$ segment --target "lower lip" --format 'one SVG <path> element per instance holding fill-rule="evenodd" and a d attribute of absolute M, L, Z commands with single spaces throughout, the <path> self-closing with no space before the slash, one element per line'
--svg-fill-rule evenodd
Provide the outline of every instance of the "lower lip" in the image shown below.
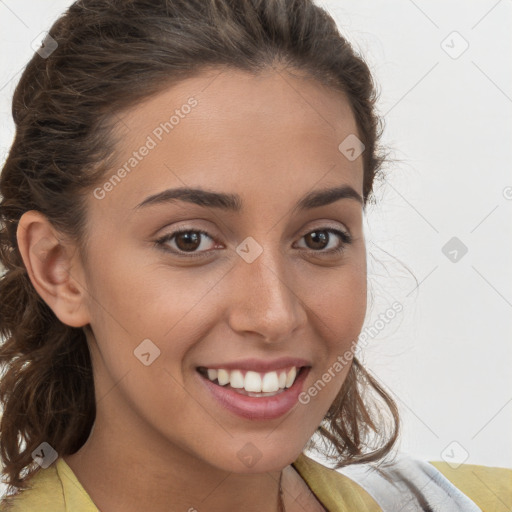
<path fill-rule="evenodd" d="M 231 412 L 243 418 L 254 420 L 269 420 L 279 418 L 288 412 L 297 404 L 299 396 L 302 390 L 303 383 L 310 369 L 304 367 L 297 377 L 293 385 L 277 395 L 265 397 L 252 397 L 240 394 L 228 387 L 224 387 L 216 384 L 205 377 L 198 373 L 198 376 L 209 391 L 220 404 Z"/>

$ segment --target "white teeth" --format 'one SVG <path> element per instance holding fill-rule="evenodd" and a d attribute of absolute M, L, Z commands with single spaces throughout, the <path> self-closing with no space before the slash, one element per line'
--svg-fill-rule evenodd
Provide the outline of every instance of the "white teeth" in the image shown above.
<path fill-rule="evenodd" d="M 286 380 L 286 388 L 288 388 L 292 386 L 295 380 L 297 372 L 295 367 L 292 367 L 290 371 L 288 372 Z"/>
<path fill-rule="evenodd" d="M 239 370 L 233 370 L 231 373 L 230 379 L 230 383 L 231 387 L 239 389 L 244 388 L 244 377 L 241 371 Z"/>
<path fill-rule="evenodd" d="M 281 371 L 279 374 L 278 382 L 279 388 L 284 389 L 286 386 L 286 381 L 287 375 L 286 371 Z"/>
<path fill-rule="evenodd" d="M 219 369 L 218 372 L 218 381 L 221 386 L 226 385 L 230 380 L 230 376 L 228 371 L 224 369 Z"/>
<path fill-rule="evenodd" d="M 238 389 L 244 389 L 249 393 L 266 393 L 270 396 L 292 386 L 295 381 L 297 374 L 297 367 L 292 367 L 287 371 L 285 370 L 273 371 L 262 374 L 254 371 L 248 371 L 244 374 L 241 370 L 235 370 L 229 371 L 225 369 L 207 369 L 207 373 L 208 379 L 215 382 L 217 380 L 219 385 L 224 386 L 228 384 L 233 388 Z"/>
<path fill-rule="evenodd" d="M 278 391 L 279 387 L 277 372 L 273 371 L 275 372 L 270 372 L 265 374 L 262 380 L 261 391 L 264 392 L 273 392 Z"/>
<path fill-rule="evenodd" d="M 258 392 L 258 393 L 262 391 L 262 380 L 260 374 L 252 371 L 248 371 L 245 376 L 244 383 L 244 387 L 246 391 L 251 392 Z"/>

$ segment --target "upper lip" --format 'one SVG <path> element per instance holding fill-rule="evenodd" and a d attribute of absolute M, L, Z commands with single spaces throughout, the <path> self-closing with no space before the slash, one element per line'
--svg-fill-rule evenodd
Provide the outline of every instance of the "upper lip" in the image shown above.
<path fill-rule="evenodd" d="M 265 373 L 277 370 L 294 367 L 312 366 L 306 359 L 287 357 L 271 360 L 254 359 L 256 358 L 235 361 L 201 365 L 201 367 L 211 369 L 218 369 L 235 370 L 235 369 Z"/>

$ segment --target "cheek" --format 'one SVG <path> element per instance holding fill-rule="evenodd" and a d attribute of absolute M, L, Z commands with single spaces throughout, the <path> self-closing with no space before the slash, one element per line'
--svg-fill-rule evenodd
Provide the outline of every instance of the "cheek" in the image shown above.
<path fill-rule="evenodd" d="M 147 254 L 121 249 L 121 244 L 111 244 L 119 249 L 109 254 L 95 253 L 95 258 L 90 258 L 92 271 L 87 274 L 87 286 L 89 293 L 88 307 L 91 312 L 91 323 L 99 350 L 113 378 L 118 378 L 129 370 L 140 371 L 142 366 L 133 353 L 145 339 L 149 339 L 161 353 L 152 367 L 166 366 L 181 382 L 181 377 L 178 368 L 190 347 L 192 341 L 206 335 L 202 326 L 212 320 L 213 311 L 218 311 L 209 294 L 222 277 L 222 273 L 197 267 L 193 268 L 172 269 L 167 265 L 160 263 L 148 263 Z"/>
<path fill-rule="evenodd" d="M 307 302 L 318 318 L 318 325 L 322 330 L 321 337 L 327 341 L 331 352 L 335 350 L 345 350 L 345 347 L 358 337 L 363 326 L 367 308 L 367 280 L 366 269 L 362 264 L 352 266 L 342 267 L 337 271 L 333 271 L 329 278 L 322 281 L 322 286 L 314 293 L 309 294 Z"/>
<path fill-rule="evenodd" d="M 101 316 L 108 315 L 131 335 L 146 336 L 150 333 L 145 331 L 150 328 L 153 334 L 160 331 L 160 335 L 172 328 L 177 318 L 181 318 L 196 305 L 215 282 L 215 277 L 198 269 L 189 268 L 173 269 L 163 263 L 148 262 L 148 251 L 136 250 L 128 245 L 123 247 L 122 242 L 109 242 L 110 250 L 102 254 L 94 247 L 87 279 L 91 308 Z"/>
<path fill-rule="evenodd" d="M 308 303 L 314 314 L 320 340 L 324 340 L 324 356 L 318 370 L 314 376 L 315 389 L 311 389 L 310 398 L 315 397 L 315 405 L 311 404 L 314 408 L 318 409 L 320 417 L 324 414 L 340 390 L 349 372 L 359 336 L 363 327 L 367 308 L 367 280 L 366 269 L 364 265 L 348 266 L 333 273 L 330 279 L 326 280 L 318 294 L 310 294 Z"/>

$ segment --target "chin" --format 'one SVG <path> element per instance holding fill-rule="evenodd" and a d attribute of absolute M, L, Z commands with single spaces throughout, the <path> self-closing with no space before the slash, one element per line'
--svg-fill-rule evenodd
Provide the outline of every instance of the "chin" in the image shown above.
<path fill-rule="evenodd" d="M 211 464 L 225 471 L 249 474 L 271 472 L 278 472 L 295 461 L 299 456 L 308 440 L 304 441 L 298 441 L 290 440 L 289 435 L 285 439 L 277 438 L 269 442 L 268 433 L 266 433 L 260 437 L 256 436 L 248 436 L 244 442 L 242 436 L 234 436 L 232 444 L 221 453 L 217 453 L 213 461 L 211 452 L 208 457 Z"/>

